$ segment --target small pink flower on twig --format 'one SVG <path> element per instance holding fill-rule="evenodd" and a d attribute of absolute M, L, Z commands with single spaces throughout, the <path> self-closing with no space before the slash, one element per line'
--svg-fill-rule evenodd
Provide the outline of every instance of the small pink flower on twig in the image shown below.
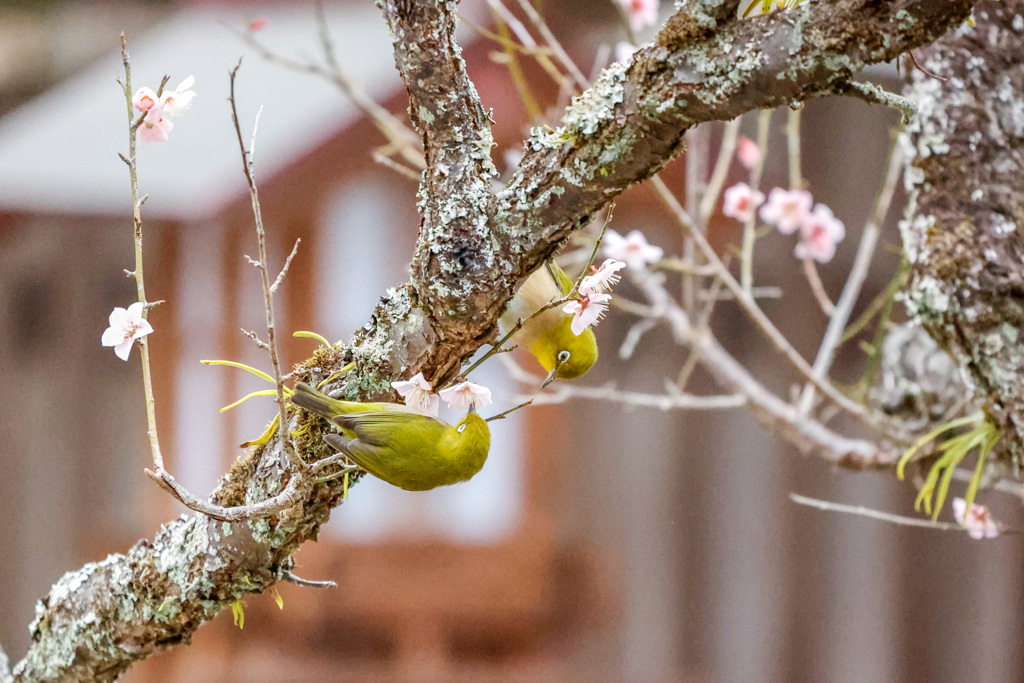
<path fill-rule="evenodd" d="M 727 189 L 724 194 L 723 215 L 745 222 L 754 218 L 756 210 L 765 200 L 764 194 L 751 188 L 745 183 L 740 182 Z"/>
<path fill-rule="evenodd" d="M 399 395 L 405 398 L 406 405 L 425 414 L 436 417 L 439 412 L 439 399 L 437 394 L 433 392 L 430 384 L 420 372 L 409 380 L 391 382 L 392 386 Z"/>
<path fill-rule="evenodd" d="M 597 323 L 605 312 L 612 295 L 602 293 L 590 292 L 585 294 L 581 292 L 581 297 L 568 303 L 562 310 L 573 316 L 570 326 L 573 333 L 578 336 L 588 327 Z"/>
<path fill-rule="evenodd" d="M 796 245 L 795 254 L 800 259 L 813 259 L 823 263 L 830 261 L 834 256 L 837 244 L 845 237 L 845 228 L 843 223 L 835 217 L 830 208 L 822 204 L 818 204 L 804 219 L 800 227 L 801 241 Z"/>
<path fill-rule="evenodd" d="M 467 410 L 471 406 L 482 407 L 488 405 L 492 402 L 491 391 L 484 386 L 466 381 L 440 391 L 439 395 L 449 407 L 455 410 Z"/>
<path fill-rule="evenodd" d="M 611 259 L 606 259 L 600 267 L 591 267 L 592 273 L 582 278 L 579 288 L 579 292 L 584 295 L 588 293 L 602 293 L 607 291 L 620 280 L 620 276 L 617 271 L 627 266 L 624 262 Z"/>
<path fill-rule="evenodd" d="M 813 199 L 810 193 L 804 190 L 785 190 L 781 188 L 773 188 L 769 194 L 767 202 L 760 208 L 760 217 L 766 223 L 776 226 L 781 233 L 790 234 L 800 228 L 811 209 Z"/>
<path fill-rule="evenodd" d="M 133 106 L 140 112 L 147 112 L 160 104 L 156 94 L 151 88 L 146 87 L 142 87 L 137 90 L 132 99 Z"/>
<path fill-rule="evenodd" d="M 137 302 L 130 305 L 127 309 L 115 307 L 109 317 L 109 327 L 102 333 L 101 344 L 106 347 L 114 347 L 115 355 L 127 362 L 132 347 L 135 340 L 152 333 L 153 329 L 150 323 L 142 317 L 145 305 L 141 302 Z"/>
<path fill-rule="evenodd" d="M 630 26 L 633 31 L 639 31 L 649 26 L 657 24 L 658 18 L 659 0 L 617 0 L 624 11 L 629 21 Z"/>
<path fill-rule="evenodd" d="M 999 534 L 999 528 L 987 507 L 973 502 L 968 508 L 965 500 L 961 498 L 954 498 L 952 505 L 956 522 L 962 526 L 973 539 L 996 538 Z"/>
<path fill-rule="evenodd" d="M 154 107 L 148 111 L 136 132 L 136 137 L 140 145 L 143 146 L 153 142 L 163 142 L 169 140 L 169 133 L 173 127 L 173 123 L 163 115 L 163 110 L 159 107 Z"/>
<path fill-rule="evenodd" d="M 746 137 L 740 137 L 737 143 L 737 158 L 741 165 L 750 170 L 759 163 L 761 159 L 761 151 L 757 143 L 751 139 Z"/>
<path fill-rule="evenodd" d="M 663 250 L 659 247 L 649 244 L 643 233 L 638 230 L 634 230 L 624 237 L 613 230 L 607 230 L 604 239 L 603 254 L 607 257 L 625 262 L 629 268 L 636 270 L 644 270 L 647 265 L 659 261 L 663 255 Z"/>

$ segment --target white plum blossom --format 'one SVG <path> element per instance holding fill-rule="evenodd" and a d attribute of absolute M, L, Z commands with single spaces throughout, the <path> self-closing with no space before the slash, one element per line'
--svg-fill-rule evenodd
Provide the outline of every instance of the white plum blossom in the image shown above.
<path fill-rule="evenodd" d="M 801 189 L 787 190 L 776 187 L 770 191 L 767 202 L 760 208 L 760 217 L 766 223 L 776 226 L 782 234 L 791 234 L 800 228 L 811 209 L 813 199 L 810 193 Z"/>
<path fill-rule="evenodd" d="M 655 25 L 658 20 L 659 0 L 617 0 L 625 13 L 628 19 L 630 26 L 633 31 L 639 31 L 647 27 Z"/>
<path fill-rule="evenodd" d="M 737 158 L 742 166 L 750 170 L 759 163 L 761 159 L 761 150 L 755 141 L 742 135 L 737 142 Z"/>
<path fill-rule="evenodd" d="M 486 387 L 469 381 L 465 381 L 451 387 L 439 391 L 440 398 L 453 410 L 466 410 L 473 406 L 479 408 L 492 403 L 491 391 Z"/>
<path fill-rule="evenodd" d="M 961 498 L 954 498 L 952 505 L 956 522 L 964 528 L 972 538 L 979 540 L 986 538 L 996 538 L 999 534 L 999 527 L 986 506 L 974 503 L 968 508 L 965 500 Z"/>
<path fill-rule="evenodd" d="M 591 292 L 596 293 L 602 293 L 607 291 L 620 280 L 620 276 L 617 271 L 627 266 L 624 262 L 611 259 L 606 259 L 601 266 L 596 268 L 591 266 L 592 273 L 582 278 L 579 288 L 579 292 L 584 295 Z"/>
<path fill-rule="evenodd" d="M 624 237 L 613 230 L 607 230 L 604 239 L 603 254 L 612 259 L 625 262 L 630 269 L 639 270 L 644 270 L 647 265 L 659 261 L 663 255 L 663 250 L 659 247 L 649 244 L 641 231 L 633 230 Z"/>
<path fill-rule="evenodd" d="M 434 393 L 430 384 L 420 372 L 409 380 L 392 382 L 391 385 L 398 394 L 405 398 L 406 405 L 425 414 L 436 417 L 439 412 L 439 396 Z"/>
<path fill-rule="evenodd" d="M 823 263 L 830 261 L 835 254 L 836 246 L 845 236 L 845 228 L 843 223 L 835 217 L 830 208 L 822 204 L 817 204 L 810 213 L 806 215 L 803 222 L 800 226 L 801 241 L 796 246 L 795 253 L 798 258 L 805 259 L 813 259 Z"/>
<path fill-rule="evenodd" d="M 741 182 L 734 185 L 726 190 L 724 194 L 723 215 L 745 222 L 754 218 L 756 210 L 765 200 L 765 195 L 759 191 L 751 189 L 746 183 Z"/>
<path fill-rule="evenodd" d="M 593 292 L 583 293 L 581 290 L 581 297 L 568 303 L 562 310 L 573 316 L 570 326 L 574 335 L 579 336 L 588 327 L 597 323 L 606 310 L 612 295 Z"/>
<path fill-rule="evenodd" d="M 190 75 L 185 79 L 172 91 L 165 91 L 160 98 L 160 105 L 165 112 L 171 116 L 179 116 L 188 109 L 196 93 L 190 89 L 195 82 L 194 76 Z"/>
<path fill-rule="evenodd" d="M 115 307 L 109 317 L 109 327 L 102 333 L 101 344 L 107 347 L 114 347 L 115 355 L 127 362 L 134 341 L 153 332 L 151 324 L 143 318 L 144 304 L 138 301 L 125 308 Z"/>

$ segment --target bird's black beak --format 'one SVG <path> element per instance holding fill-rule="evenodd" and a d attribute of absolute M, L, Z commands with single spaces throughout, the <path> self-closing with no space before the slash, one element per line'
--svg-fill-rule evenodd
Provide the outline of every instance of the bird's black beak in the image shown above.
<path fill-rule="evenodd" d="M 556 374 L 558 369 L 558 364 L 556 367 L 551 370 L 542 384 L 542 388 L 546 387 L 549 384 L 556 378 Z"/>
<path fill-rule="evenodd" d="M 468 414 L 477 414 L 477 409 L 476 404 L 475 402 L 471 402 L 469 407 Z"/>

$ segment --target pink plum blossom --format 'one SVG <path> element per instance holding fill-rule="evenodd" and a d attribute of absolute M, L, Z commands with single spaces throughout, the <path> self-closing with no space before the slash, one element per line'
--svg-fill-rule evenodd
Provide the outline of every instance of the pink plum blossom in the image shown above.
<path fill-rule="evenodd" d="M 810 213 L 806 215 L 803 222 L 800 226 L 801 241 L 796 246 L 795 253 L 798 258 L 805 259 L 813 259 L 823 263 L 830 261 L 835 254 L 836 246 L 845 236 L 845 228 L 843 223 L 835 217 L 830 208 L 822 204 L 817 204 Z"/>
<path fill-rule="evenodd" d="M 737 157 L 741 165 L 748 169 L 755 167 L 761 161 L 761 151 L 756 142 L 749 138 L 742 136 L 737 140 Z"/>
<path fill-rule="evenodd" d="M 564 312 L 573 316 L 570 326 L 573 333 L 578 336 L 588 327 L 597 323 L 606 310 L 612 295 L 593 292 L 581 293 L 581 298 L 570 302 L 563 308 Z"/>
<path fill-rule="evenodd" d="M 136 137 L 141 147 L 153 142 L 163 142 L 168 140 L 170 131 L 173 127 L 173 123 L 163 115 L 162 109 L 158 106 L 149 110 L 142 122 L 137 129 Z"/>
<path fill-rule="evenodd" d="M 138 111 L 147 112 L 156 107 L 159 103 L 156 93 L 150 88 L 146 87 L 142 87 L 137 90 L 132 99 L 132 104 Z"/>
<path fill-rule="evenodd" d="M 491 391 L 484 386 L 467 381 L 439 391 L 440 398 L 451 408 L 455 410 L 466 410 L 473 406 L 478 408 L 488 405 L 492 402 Z"/>
<path fill-rule="evenodd" d="M 189 89 L 195 82 L 195 78 L 191 75 L 185 79 L 172 91 L 164 91 L 160 98 L 160 106 L 168 115 L 176 117 L 179 116 L 187 110 L 196 94 L 195 92 Z"/>
<path fill-rule="evenodd" d="M 765 195 L 759 191 L 754 190 L 745 183 L 740 182 L 727 189 L 724 194 L 723 215 L 745 222 L 754 218 L 756 210 L 765 200 Z"/>
<path fill-rule="evenodd" d="M 115 355 L 127 362 L 132 347 L 135 340 L 152 333 L 153 329 L 149 322 L 143 318 L 144 305 L 141 301 L 130 305 L 127 309 L 115 307 L 109 317 L 109 327 L 102 333 L 101 344 L 107 347 L 114 347 Z"/>
<path fill-rule="evenodd" d="M 659 0 L 617 0 L 625 13 L 629 21 L 630 27 L 633 31 L 639 31 L 649 26 L 655 25 L 658 20 Z"/>
<path fill-rule="evenodd" d="M 636 270 L 644 270 L 648 264 L 658 262 L 663 257 L 663 250 L 659 247 L 649 244 L 641 231 L 634 230 L 624 237 L 613 230 L 607 230 L 604 239 L 603 254 L 612 259 L 625 262 L 629 268 Z"/>
<path fill-rule="evenodd" d="M 434 393 L 430 384 L 421 372 L 408 380 L 391 382 L 392 387 L 399 395 L 405 398 L 406 405 L 425 414 L 437 417 L 439 410 L 439 400 L 438 395 Z"/>
<path fill-rule="evenodd" d="M 999 534 L 999 528 L 986 506 L 972 502 L 968 510 L 965 499 L 959 498 L 954 498 L 952 505 L 956 522 L 964 528 L 972 538 L 979 540 L 986 538 L 996 538 Z"/>
<path fill-rule="evenodd" d="M 760 217 L 764 222 L 777 227 L 782 234 L 790 234 L 800 228 L 811 209 L 813 199 L 810 193 L 804 190 L 786 190 L 776 187 L 770 191 L 767 202 L 760 208 Z"/>
<path fill-rule="evenodd" d="M 590 292 L 597 293 L 602 293 L 607 291 L 620 280 L 620 276 L 617 271 L 627 266 L 624 262 L 611 259 L 606 259 L 599 268 L 591 266 L 592 274 L 583 278 L 580 283 L 579 292 L 585 295 Z"/>

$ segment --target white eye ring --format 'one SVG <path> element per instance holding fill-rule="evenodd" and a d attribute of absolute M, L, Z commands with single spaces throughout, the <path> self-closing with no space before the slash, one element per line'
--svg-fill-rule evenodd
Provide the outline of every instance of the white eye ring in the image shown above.
<path fill-rule="evenodd" d="M 466 426 L 466 424 L 462 424 L 457 428 L 457 432 L 461 433 L 465 430 Z"/>
<path fill-rule="evenodd" d="M 567 361 L 570 357 L 570 352 L 567 350 L 563 350 L 558 353 L 557 358 L 559 362 L 563 363 Z"/>

